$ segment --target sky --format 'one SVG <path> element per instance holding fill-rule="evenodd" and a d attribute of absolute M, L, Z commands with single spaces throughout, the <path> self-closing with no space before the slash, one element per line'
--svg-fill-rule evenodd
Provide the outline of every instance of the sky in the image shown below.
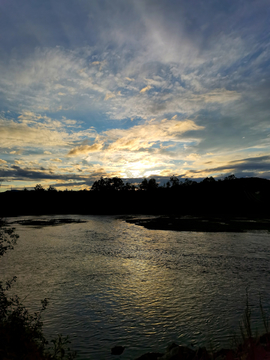
<path fill-rule="evenodd" d="M 154 177 L 162 183 L 172 175 L 197 180 L 210 176 L 221 178 L 233 174 L 238 177 L 255 177 L 270 178 L 270 0 L 46 0 L 0 0 L 0 191 L 14 189 L 33 188 L 37 183 L 47 188 L 51 185 L 59 189 L 89 189 L 94 181 L 102 177 L 119 177 L 134 182 L 145 177 Z"/>

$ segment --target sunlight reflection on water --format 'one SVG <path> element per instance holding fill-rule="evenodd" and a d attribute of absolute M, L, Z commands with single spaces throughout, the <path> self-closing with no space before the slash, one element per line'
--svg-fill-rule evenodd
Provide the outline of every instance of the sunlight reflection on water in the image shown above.
<path fill-rule="evenodd" d="M 17 281 L 12 290 L 26 300 L 23 302 L 34 311 L 40 305 L 39 301 L 45 297 L 51 300 L 44 316 L 44 327 L 47 334 L 52 335 L 58 332 L 69 334 L 72 341 L 72 347 L 79 352 L 78 359 L 117 359 L 110 355 L 110 348 L 117 344 L 127 347 L 120 359 L 133 359 L 146 351 L 163 351 L 170 341 L 188 345 L 228 346 L 228 337 L 233 330 L 238 331 L 238 325 L 245 306 L 245 288 L 249 287 L 250 299 L 254 316 L 254 325 L 259 326 L 259 294 L 261 292 L 264 304 L 270 304 L 269 280 L 270 276 L 270 237 L 268 233 L 259 232 L 239 234 L 231 233 L 205 233 L 162 231 L 148 230 L 111 216 L 72 216 L 68 218 L 85 219 L 86 223 L 44 227 L 36 227 L 15 225 L 20 238 L 14 250 L 5 255 L 0 261 L 5 278 L 17 275 Z M 19 219 L 8 219 L 14 221 Z"/>

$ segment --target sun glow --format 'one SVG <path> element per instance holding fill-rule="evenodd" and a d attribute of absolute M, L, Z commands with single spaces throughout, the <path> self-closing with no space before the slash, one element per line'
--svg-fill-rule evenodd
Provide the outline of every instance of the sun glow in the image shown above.
<path fill-rule="evenodd" d="M 135 178 L 142 177 L 146 177 L 152 174 L 153 174 L 154 170 L 150 171 L 152 170 L 149 171 L 149 168 L 151 168 L 155 167 L 156 164 L 150 162 L 146 160 L 141 161 L 133 162 L 126 166 L 125 171 L 124 169 L 121 173 L 122 176 L 126 177 Z"/>

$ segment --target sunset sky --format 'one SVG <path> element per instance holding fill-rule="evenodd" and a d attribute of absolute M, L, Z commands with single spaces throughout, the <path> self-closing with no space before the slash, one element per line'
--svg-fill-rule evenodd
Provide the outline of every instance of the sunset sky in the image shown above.
<path fill-rule="evenodd" d="M 144 177 L 155 176 L 158 181 L 164 182 L 172 175 L 193 179 L 201 179 L 208 176 L 222 178 L 230 174 L 242 177 L 256 176 L 270 179 L 270 5 L 269 0 L 65 0 L 0 0 L 0 180 L 2 184 L 0 190 L 31 188 L 40 182 L 46 189 L 50 184 L 60 189 L 88 189 L 95 179 L 117 176 L 134 181 Z"/>

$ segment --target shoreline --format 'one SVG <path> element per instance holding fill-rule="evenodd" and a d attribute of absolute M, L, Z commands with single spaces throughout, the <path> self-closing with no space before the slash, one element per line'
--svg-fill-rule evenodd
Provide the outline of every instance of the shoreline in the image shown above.
<path fill-rule="evenodd" d="M 143 219 L 133 216 L 125 218 L 125 221 L 129 223 L 144 227 L 150 230 L 161 230 L 205 232 L 236 232 L 259 231 L 266 231 L 270 232 L 270 218 L 240 217 L 216 216 L 157 216 L 150 218 Z"/>
<path fill-rule="evenodd" d="M 200 347 L 197 349 L 192 349 L 186 346 L 182 346 L 175 343 L 168 345 L 164 353 L 150 352 L 144 354 L 136 358 L 135 360 L 243 360 L 241 359 L 250 360 L 266 360 L 270 358 L 270 333 L 267 332 L 258 337 L 249 336 L 245 337 L 241 343 L 237 345 L 235 349 L 229 348 L 222 348 L 216 351 L 209 351 L 204 347 Z"/>

